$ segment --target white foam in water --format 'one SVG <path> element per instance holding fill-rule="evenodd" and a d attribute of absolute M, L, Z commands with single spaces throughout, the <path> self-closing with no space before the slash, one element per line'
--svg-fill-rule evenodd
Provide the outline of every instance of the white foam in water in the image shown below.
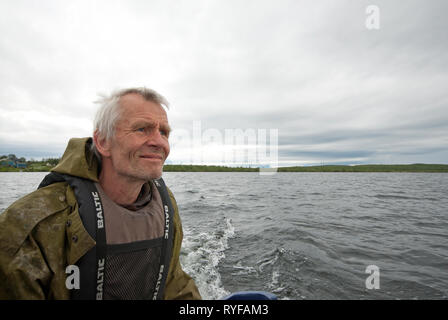
<path fill-rule="evenodd" d="M 261 273 L 263 272 L 263 268 L 268 265 L 274 265 L 277 261 L 279 258 L 280 254 L 286 253 L 284 248 L 278 248 L 275 252 L 275 256 L 272 258 L 271 259 L 267 258 L 263 260 L 257 261 L 259 272 Z"/>
<path fill-rule="evenodd" d="M 228 239 L 235 237 L 235 229 L 231 223 L 231 219 L 225 219 L 223 224 L 218 227 L 223 227 L 212 233 L 205 232 L 197 233 L 187 227 L 184 230 L 184 238 L 182 246 L 182 252 L 180 260 L 184 270 L 187 273 L 194 279 L 203 299 L 210 300 L 217 300 L 231 293 L 224 289 L 218 269 L 219 262 L 226 257 L 224 253 L 228 246 Z"/>
<path fill-rule="evenodd" d="M 275 253 L 274 257 L 270 259 L 268 258 L 261 260 L 257 262 L 259 272 L 261 273 L 263 272 L 263 268 L 269 265 L 272 265 L 272 272 L 271 281 L 268 285 L 269 289 L 270 287 L 271 292 L 277 294 L 282 292 L 285 288 L 281 285 L 279 280 L 280 276 L 280 268 L 276 263 L 281 255 L 285 253 L 287 251 L 283 248 L 278 248 L 275 252 Z"/>
<path fill-rule="evenodd" d="M 273 269 L 272 274 L 272 280 L 270 284 L 269 283 L 269 287 L 272 291 L 272 293 L 281 293 L 284 289 L 284 287 L 281 287 L 279 283 L 280 272 L 278 267 L 277 267 Z"/>
<path fill-rule="evenodd" d="M 251 274 L 253 273 L 258 274 L 257 270 L 253 267 L 249 266 L 243 266 L 241 265 L 241 261 L 238 261 L 237 265 L 235 265 L 234 264 L 233 269 L 239 270 L 232 273 L 230 274 L 233 275 L 238 275 L 238 276 Z"/>

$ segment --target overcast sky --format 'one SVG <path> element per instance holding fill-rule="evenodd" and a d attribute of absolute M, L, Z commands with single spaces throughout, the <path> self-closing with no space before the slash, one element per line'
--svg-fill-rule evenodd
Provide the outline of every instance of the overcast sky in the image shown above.
<path fill-rule="evenodd" d="M 329 0 L 325 1 L 242 0 L 130 1 L 36 1 L 0 0 L 0 155 L 12 153 L 29 158 L 61 157 L 69 138 L 90 136 L 98 93 L 108 93 L 114 89 L 132 86 L 149 86 L 164 95 L 171 104 L 168 116 L 174 131 L 170 161 L 174 163 L 191 163 L 191 145 L 176 139 L 176 133 L 193 133 L 195 122 L 203 130 L 212 129 L 224 136 L 226 128 L 252 131 L 278 129 L 278 162 L 280 166 L 317 164 L 406 163 L 448 163 L 448 33 L 448 1 L 384 1 Z M 203 154 L 202 163 L 212 163 L 225 147 L 215 140 L 210 146 L 202 140 Z M 368 5 L 376 5 L 379 10 L 379 29 L 367 29 L 365 20 L 373 16 L 365 12 Z"/>

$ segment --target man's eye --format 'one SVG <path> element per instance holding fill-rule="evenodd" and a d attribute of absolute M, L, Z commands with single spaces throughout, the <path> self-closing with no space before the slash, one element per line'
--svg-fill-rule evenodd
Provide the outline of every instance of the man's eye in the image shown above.
<path fill-rule="evenodd" d="M 165 136 L 168 136 L 168 132 L 165 130 L 160 130 L 160 133 Z"/>
<path fill-rule="evenodd" d="M 145 130 L 145 128 L 143 127 L 141 128 L 136 129 L 136 131 L 140 132 L 144 132 Z"/>

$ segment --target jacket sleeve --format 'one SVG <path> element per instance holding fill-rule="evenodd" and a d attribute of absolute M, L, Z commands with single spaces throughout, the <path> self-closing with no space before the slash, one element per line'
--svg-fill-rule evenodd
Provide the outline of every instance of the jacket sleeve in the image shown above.
<path fill-rule="evenodd" d="M 38 242 L 30 230 L 34 224 L 30 219 L 26 217 L 25 209 L 21 202 L 19 202 L 13 205 L 0 215 L 0 299 L 45 299 L 45 293 L 50 280 L 51 272 L 42 253 Z"/>
<path fill-rule="evenodd" d="M 40 299 L 46 299 L 46 293 L 48 291 L 51 273 L 42 255 L 38 245 L 31 235 L 29 236 L 16 253 L 12 256 L 1 255 L 0 262 L 0 299 L 12 299 L 16 300 L 23 299 L 29 300 Z"/>
<path fill-rule="evenodd" d="M 193 279 L 186 273 L 182 269 L 179 258 L 183 236 L 182 226 L 176 201 L 170 190 L 168 189 L 174 209 L 174 238 L 173 251 L 165 289 L 164 298 L 166 300 L 178 299 L 179 300 L 198 300 L 202 299 L 198 289 Z"/>
<path fill-rule="evenodd" d="M 62 251 L 64 244 L 64 223 L 62 218 L 59 226 L 54 224 L 53 213 L 68 210 L 67 204 L 59 200 L 55 201 L 49 195 L 56 194 L 56 198 L 62 195 L 65 189 L 61 184 L 45 190 L 41 189 L 20 199 L 14 203 L 0 215 L 0 299 L 34 299 L 48 299 L 55 285 L 55 262 L 62 264 L 63 262 L 59 255 L 49 253 Z M 45 250 L 49 249 L 60 248 L 56 250 Z"/>

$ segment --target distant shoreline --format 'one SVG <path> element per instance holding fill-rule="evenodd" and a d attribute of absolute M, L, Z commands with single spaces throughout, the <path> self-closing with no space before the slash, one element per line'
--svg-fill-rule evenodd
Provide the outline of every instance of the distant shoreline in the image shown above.
<path fill-rule="evenodd" d="M 289 167 L 281 167 L 277 169 L 277 172 L 394 172 L 439 173 L 448 173 L 448 165 L 444 164 L 416 164 L 400 165 L 396 164 L 392 165 L 372 164 L 366 165 L 356 165 L 352 166 L 346 165 L 301 166 Z M 259 168 L 237 167 L 198 165 L 175 165 L 169 164 L 164 166 L 164 172 L 259 172 Z M 31 165 L 27 168 L 23 169 L 8 167 L 1 167 L 0 172 L 47 172 L 51 170 L 52 166 L 48 166 L 40 164 L 41 165 Z"/>

